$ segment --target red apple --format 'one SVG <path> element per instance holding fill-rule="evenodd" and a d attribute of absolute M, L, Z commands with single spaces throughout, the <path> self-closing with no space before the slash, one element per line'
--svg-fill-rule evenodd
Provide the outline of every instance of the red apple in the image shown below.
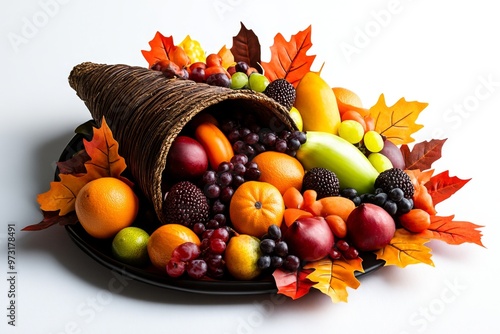
<path fill-rule="evenodd" d="M 295 255 L 304 261 L 316 261 L 325 257 L 332 248 L 334 243 L 334 236 L 328 224 L 324 218 L 320 216 L 315 217 L 299 218 L 287 228 L 284 235 L 284 239 L 287 244 L 289 249 L 289 253 Z"/>
<path fill-rule="evenodd" d="M 173 142 L 168 152 L 165 172 L 169 178 L 173 178 L 177 180 L 193 180 L 202 176 L 208 167 L 208 158 L 204 149 L 200 143 L 191 137 L 185 136 L 178 136 Z"/>
<path fill-rule="evenodd" d="M 389 213 L 381 207 L 370 203 L 362 203 L 351 212 L 346 222 L 348 236 L 355 247 L 359 251 L 374 251 L 382 248 L 389 244 L 395 233 L 395 221 Z"/>

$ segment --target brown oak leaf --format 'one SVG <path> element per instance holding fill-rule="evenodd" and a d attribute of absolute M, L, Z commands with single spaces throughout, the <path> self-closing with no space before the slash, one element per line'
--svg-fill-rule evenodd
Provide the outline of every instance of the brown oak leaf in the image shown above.
<path fill-rule="evenodd" d="M 239 33 L 233 37 L 233 44 L 230 50 L 234 57 L 235 62 L 242 61 L 246 63 L 250 66 L 258 69 L 261 61 L 261 46 L 258 38 L 256 34 L 251 29 L 247 29 L 244 24 L 240 22 L 241 26 Z"/>
<path fill-rule="evenodd" d="M 425 170 L 430 169 L 433 163 L 438 160 L 441 156 L 442 147 L 447 139 L 438 140 L 436 139 L 431 139 L 433 140 L 421 142 L 414 145 L 412 150 L 405 144 L 402 145 L 400 149 L 403 155 L 405 162 L 406 168 L 411 170 L 416 169 Z"/>

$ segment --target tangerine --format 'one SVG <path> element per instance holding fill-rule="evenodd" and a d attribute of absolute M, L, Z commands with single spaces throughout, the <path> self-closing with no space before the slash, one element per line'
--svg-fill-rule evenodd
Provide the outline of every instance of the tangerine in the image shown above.
<path fill-rule="evenodd" d="M 256 162 L 261 173 L 259 180 L 265 182 L 269 183 L 276 187 L 282 195 L 291 187 L 301 190 L 302 186 L 302 183 L 305 171 L 301 163 L 295 158 L 285 153 L 270 151 L 266 151 L 256 155 L 252 162 Z"/>
<path fill-rule="evenodd" d="M 163 271 L 166 271 L 166 266 L 170 259 L 173 251 L 176 247 L 186 242 L 192 242 L 199 246 L 200 244 L 200 239 L 191 229 L 183 225 L 174 223 L 163 225 L 156 229 L 150 236 L 147 246 L 148 254 L 152 264 L 157 268 Z"/>
<path fill-rule="evenodd" d="M 138 213 L 139 203 L 138 199 L 132 188 L 124 182 L 114 177 L 102 177 L 91 181 L 81 188 L 76 197 L 75 204 L 75 209 L 78 220 L 87 233 L 96 238 L 104 239 L 112 237 L 122 229 L 131 225 L 134 221 Z"/>
<path fill-rule="evenodd" d="M 259 181 L 247 181 L 237 188 L 231 199 L 229 210 L 230 217 L 233 227 L 238 233 L 245 234 L 260 238 L 268 231 L 269 226 L 273 225 L 281 226 L 285 208 L 283 199 L 278 189 L 270 183 Z"/>
<path fill-rule="evenodd" d="M 368 114 L 368 110 L 363 107 L 362 102 L 360 98 L 357 94 L 350 90 L 346 88 L 340 87 L 334 87 L 332 89 L 335 95 L 340 114 L 342 115 L 345 112 L 351 110 L 357 111 L 361 116 L 365 116 Z"/>

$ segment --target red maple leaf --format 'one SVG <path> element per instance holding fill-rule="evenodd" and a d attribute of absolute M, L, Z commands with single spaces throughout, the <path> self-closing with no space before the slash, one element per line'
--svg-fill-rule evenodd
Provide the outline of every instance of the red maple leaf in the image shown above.
<path fill-rule="evenodd" d="M 307 294 L 314 283 L 306 278 L 314 269 L 303 269 L 297 272 L 289 272 L 278 268 L 273 272 L 273 276 L 275 280 L 276 285 L 278 289 L 278 293 L 283 294 L 293 299 L 297 299 Z"/>
<path fill-rule="evenodd" d="M 457 177 L 449 177 L 449 171 L 445 171 L 441 173 L 431 177 L 429 181 L 425 183 L 425 187 L 427 188 L 428 192 L 431 196 L 434 204 L 435 205 L 445 200 L 451 196 L 465 185 L 471 179 L 461 179 Z"/>

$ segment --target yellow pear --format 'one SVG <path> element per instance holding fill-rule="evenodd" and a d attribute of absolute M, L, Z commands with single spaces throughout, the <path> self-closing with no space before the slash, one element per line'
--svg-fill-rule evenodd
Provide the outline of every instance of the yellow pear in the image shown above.
<path fill-rule="evenodd" d="M 319 131 L 337 134 L 339 125 L 341 121 L 338 107 L 335 95 L 332 89 L 320 75 L 314 72 L 308 72 L 301 80 L 296 88 L 296 99 L 294 105 L 300 112 L 302 118 L 304 131 Z"/>

